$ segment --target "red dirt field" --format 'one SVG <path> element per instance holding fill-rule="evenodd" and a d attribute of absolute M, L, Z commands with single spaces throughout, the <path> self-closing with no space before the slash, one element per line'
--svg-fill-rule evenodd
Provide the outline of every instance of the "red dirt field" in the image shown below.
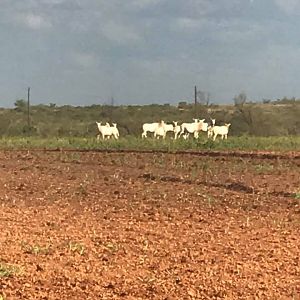
<path fill-rule="evenodd" d="M 0 242 L 0 299 L 229 299 L 300 299 L 300 160 L 296 158 L 268 159 L 221 156 L 212 157 L 158 153 L 113 153 L 17 152 L 1 151 L 0 156 L 0 201 L 1 205 Z"/>

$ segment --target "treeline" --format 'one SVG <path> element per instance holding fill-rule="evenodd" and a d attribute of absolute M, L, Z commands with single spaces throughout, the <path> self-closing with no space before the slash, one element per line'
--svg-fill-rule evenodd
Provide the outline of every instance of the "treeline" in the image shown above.
<path fill-rule="evenodd" d="M 142 131 L 142 124 L 146 122 L 153 122 L 163 120 L 166 122 L 178 121 L 179 122 L 192 122 L 193 118 L 207 119 L 212 118 L 216 119 L 217 125 L 221 125 L 230 122 L 232 125 L 230 131 L 231 135 L 277 136 L 290 135 L 300 135 L 300 101 L 295 99 L 283 99 L 283 101 L 265 101 L 261 103 L 238 102 L 233 105 L 195 105 L 184 102 L 180 102 L 176 107 L 168 104 L 160 105 L 155 104 L 151 105 L 137 106 L 132 105 L 124 106 L 95 105 L 80 107 L 76 107 L 67 105 L 63 106 L 58 106 L 53 103 L 47 105 L 41 104 L 30 107 L 29 125 L 28 123 L 27 106 L 26 101 L 22 100 L 16 101 L 14 109 L 0 109 L 0 136 L 23 136 L 30 135 L 44 137 L 66 137 L 70 136 L 81 137 L 92 137 L 97 135 L 97 127 L 95 122 L 113 122 L 117 123 L 121 136 L 131 135 L 140 136 Z"/>

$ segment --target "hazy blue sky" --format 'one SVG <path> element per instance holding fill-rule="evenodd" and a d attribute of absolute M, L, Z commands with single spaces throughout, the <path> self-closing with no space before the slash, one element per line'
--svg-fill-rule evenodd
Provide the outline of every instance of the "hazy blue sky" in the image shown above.
<path fill-rule="evenodd" d="M 193 88 L 195 84 L 200 89 L 210 92 L 212 101 L 216 103 L 232 103 L 232 98 L 241 91 L 245 91 L 250 99 L 274 98 L 300 96 L 300 0 L 0 0 L 0 106 L 12 106 L 16 99 L 26 97 L 27 86 L 31 86 L 31 98 L 33 103 L 50 103 L 79 105 L 108 102 L 112 95 L 117 104 L 172 103 L 193 98 Z"/>

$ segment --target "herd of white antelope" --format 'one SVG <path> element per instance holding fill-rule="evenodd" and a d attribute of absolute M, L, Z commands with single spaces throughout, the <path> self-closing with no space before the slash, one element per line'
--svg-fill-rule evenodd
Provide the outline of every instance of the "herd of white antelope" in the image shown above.
<path fill-rule="evenodd" d="M 153 134 L 154 138 L 161 138 L 165 139 L 169 131 L 173 136 L 171 137 L 175 140 L 179 138 L 188 139 L 190 135 L 197 139 L 200 132 L 207 132 L 207 137 L 211 138 L 215 141 L 218 135 L 220 135 L 222 139 L 226 139 L 229 131 L 230 123 L 225 123 L 225 125 L 219 126 L 215 125 L 216 121 L 215 119 L 211 119 L 208 123 L 203 119 L 193 119 L 194 122 L 188 123 L 183 123 L 179 126 L 178 122 L 173 121 L 173 124 L 168 124 L 163 121 L 152 123 L 144 123 L 142 126 L 143 133 L 142 134 L 142 138 L 147 138 L 149 133 Z M 108 122 L 104 125 L 100 122 L 96 122 L 99 132 L 96 139 L 99 139 L 101 134 L 102 139 L 109 139 L 110 137 L 119 138 L 119 131 L 116 123 L 112 123 L 112 127 Z"/>

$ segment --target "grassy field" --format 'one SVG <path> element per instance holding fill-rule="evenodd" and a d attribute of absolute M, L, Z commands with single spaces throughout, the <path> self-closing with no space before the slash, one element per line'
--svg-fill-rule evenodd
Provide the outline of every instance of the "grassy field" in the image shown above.
<path fill-rule="evenodd" d="M 65 137 L 86 137 L 93 138 L 99 133 L 96 125 L 96 121 L 104 123 L 117 123 L 118 128 L 121 136 L 133 136 L 140 137 L 142 133 L 142 123 L 158 122 L 164 120 L 167 124 L 177 120 L 179 125 L 184 122 L 193 122 L 193 118 L 204 119 L 208 122 L 211 118 L 216 119 L 216 125 L 222 125 L 225 123 L 231 123 L 230 132 L 229 137 L 246 135 L 268 137 L 273 136 L 300 136 L 300 100 L 287 102 L 285 100 L 280 103 L 274 102 L 273 104 L 253 103 L 248 103 L 242 106 L 228 105 L 199 105 L 196 110 L 193 104 L 177 105 L 160 105 L 154 104 L 150 105 L 122 106 L 97 105 L 76 107 L 67 105 L 61 106 L 40 104 L 31 106 L 30 111 L 30 126 L 28 126 L 27 103 L 23 101 L 15 103 L 15 108 L 9 109 L 0 108 L 0 136 L 10 137 L 17 136 L 33 136 L 46 138 Z"/>
<path fill-rule="evenodd" d="M 243 136 L 241 137 L 231 137 L 227 140 L 218 140 L 214 142 L 204 137 L 202 137 L 197 140 L 192 139 L 186 140 L 174 140 L 170 139 L 162 140 L 156 140 L 151 138 L 142 140 L 141 138 L 131 137 L 121 138 L 118 140 L 100 140 L 98 141 L 94 138 L 46 138 L 30 137 L 26 138 L 20 137 L 0 138 L 0 149 L 31 149 L 35 148 L 52 149 L 60 148 L 65 149 L 108 149 L 151 150 L 164 150 L 168 151 L 185 150 L 257 150 L 280 151 L 300 151 L 300 136 L 274 137 L 257 137 Z"/>

